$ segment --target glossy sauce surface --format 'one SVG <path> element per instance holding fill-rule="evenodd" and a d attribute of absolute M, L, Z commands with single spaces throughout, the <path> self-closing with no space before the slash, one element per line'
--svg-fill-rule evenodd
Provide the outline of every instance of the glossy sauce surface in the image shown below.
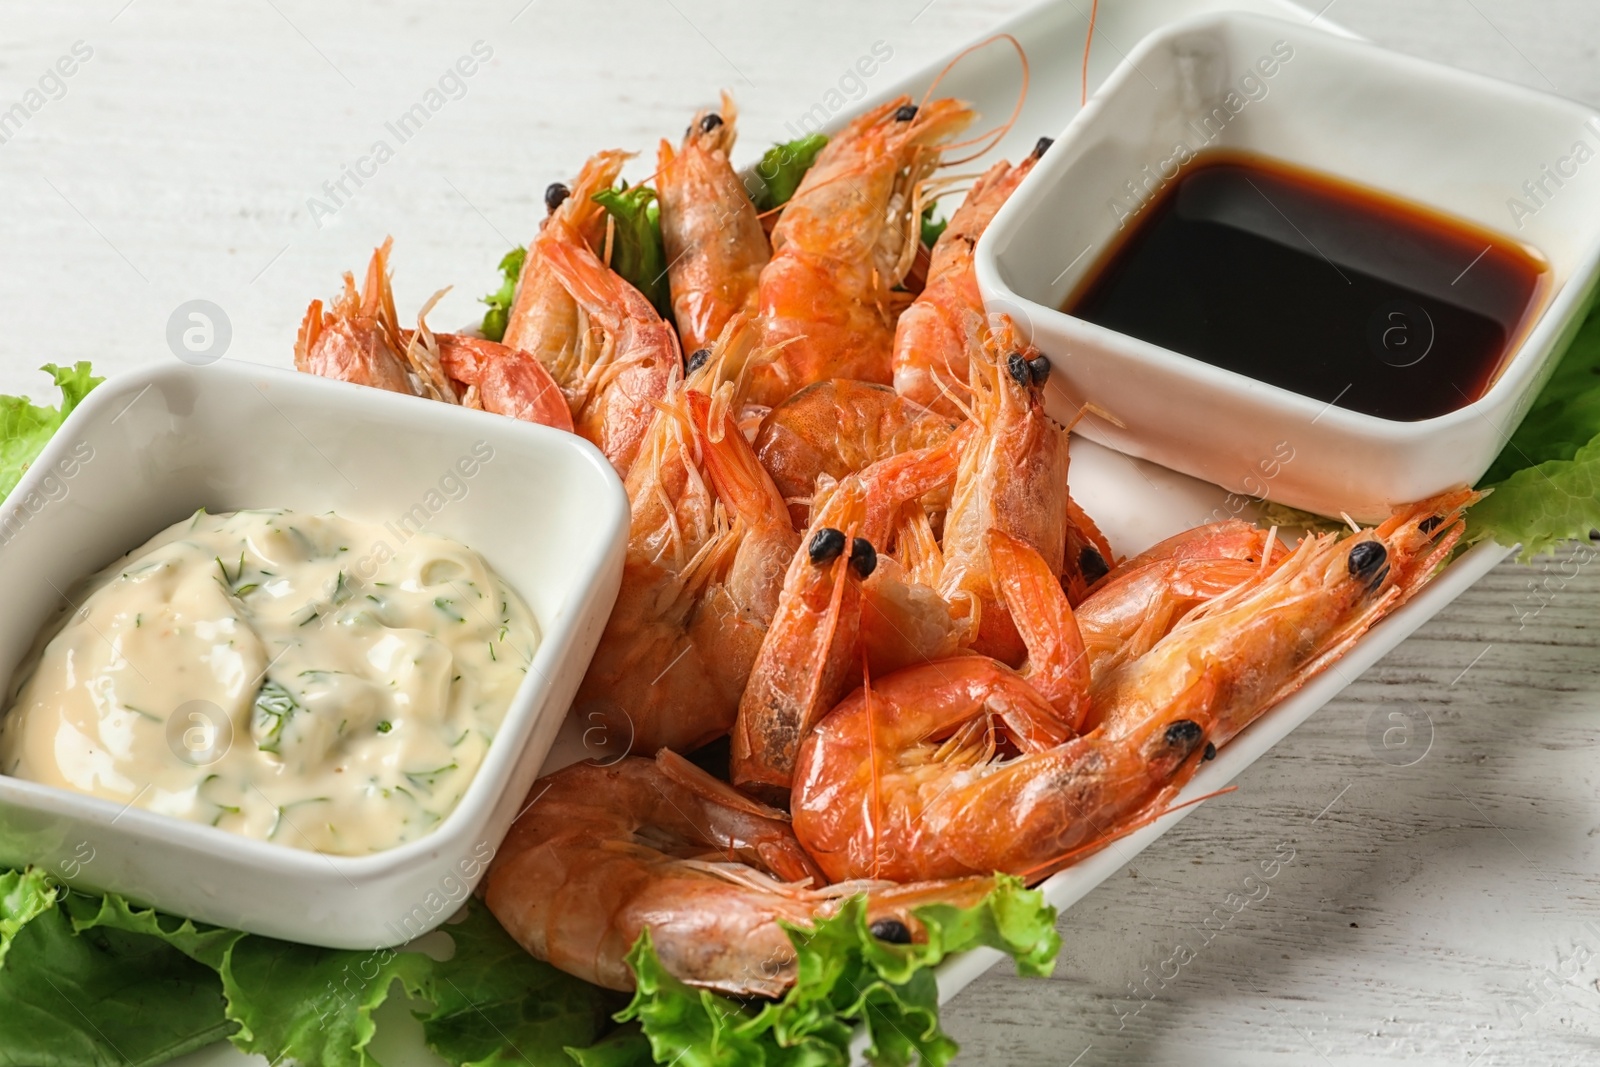
<path fill-rule="evenodd" d="M 359 523 L 335 516 L 253 510 L 213 516 L 202 512 L 171 527 L 98 574 L 70 597 L 79 609 L 64 617 L 18 670 L 21 686 L 0 724 L 0 771 L 298 848 L 352 855 L 380 851 L 424 835 L 454 808 L 475 775 L 526 671 L 540 636 L 530 611 L 475 551 L 443 538 Z"/>
<path fill-rule="evenodd" d="M 1196 359 L 1347 409 L 1398 421 L 1425 420 L 1454 410 L 1484 395 L 1537 310 L 1549 278 L 1544 263 L 1529 250 L 1493 233 L 1323 176 L 1253 158 L 1213 155 L 1196 161 L 1127 224 L 1129 232 L 1087 276 L 1089 281 L 1062 306 L 1070 314 Z"/>

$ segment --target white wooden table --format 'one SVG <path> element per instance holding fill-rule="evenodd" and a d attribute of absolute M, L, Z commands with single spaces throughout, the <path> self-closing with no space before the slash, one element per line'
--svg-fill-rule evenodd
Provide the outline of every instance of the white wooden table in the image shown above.
<path fill-rule="evenodd" d="M 500 254 L 532 233 L 542 189 L 600 146 L 646 149 L 633 174 L 647 175 L 655 142 L 726 85 L 740 96 L 747 149 L 773 141 L 878 41 L 893 52 L 883 71 L 905 74 L 1023 6 L 1003 0 L 830 1 L 737 7 L 694 0 L 333 5 L 309 0 L 99 0 L 70 7 L 12 0 L 0 15 L 0 114 L 18 102 L 42 102 L 18 129 L 0 119 L 0 392 L 40 391 L 39 363 L 91 359 L 105 371 L 165 357 L 168 316 L 190 298 L 214 300 L 232 321 L 232 356 L 287 365 L 300 314 L 392 231 L 398 304 L 413 309 L 438 286 L 458 284 L 432 321 L 448 325 L 473 319 Z M 996 970 L 949 1006 L 945 1018 L 973 1063 L 1122 1064 L 1571 1063 L 1600 1061 L 1600 771 L 1595 768 L 1600 717 L 1600 570 L 1568 556 L 1533 568 L 1504 564 L 1240 778 L 1238 793 L 1207 804 L 1064 918 L 1065 953 L 1053 981 L 1022 981 Z M 1600 104 L 1600 0 L 1335 0 L 1325 16 L 1396 48 Z M 478 42 L 492 53 L 403 144 L 388 129 Z M 1265 898 L 1234 913 L 1225 902 L 1261 860 L 1291 854 Z M 1372 741 L 1397 709 L 1414 728 L 1403 766 Z M 80 41 L 93 54 L 34 100 L 24 95 Z M 360 162 L 380 137 L 395 149 L 381 165 Z M 347 166 L 371 173 L 336 188 Z"/>

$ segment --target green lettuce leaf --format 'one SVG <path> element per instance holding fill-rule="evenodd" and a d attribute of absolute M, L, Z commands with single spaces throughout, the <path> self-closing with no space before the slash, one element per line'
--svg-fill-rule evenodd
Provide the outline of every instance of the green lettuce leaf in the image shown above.
<path fill-rule="evenodd" d="M 937 983 L 932 969 L 949 955 L 983 945 L 1005 952 L 1015 960 L 1020 974 L 1048 975 L 1060 948 L 1053 909 L 1015 878 L 998 875 L 995 889 L 970 909 L 932 904 L 914 912 L 927 931 L 926 943 L 894 946 L 870 934 L 864 897 L 847 901 L 836 915 L 808 928 L 787 928 L 797 954 L 796 983 L 783 998 L 758 1009 L 708 991 L 692 988 L 667 973 L 655 953 L 646 929 L 628 957 L 638 984 L 633 1001 L 615 1017 L 622 1022 L 636 1021 L 658 1064 L 677 1063 L 689 1067 L 843 1067 L 850 1062 L 849 1047 L 858 1025 L 864 1025 L 870 1041 L 868 1060 L 889 1067 L 919 1062 L 936 1066 L 950 1062 L 958 1046 L 939 1026 Z M 636 1042 L 624 1037 L 608 1059 L 573 1057 L 586 1067 L 636 1064 Z"/>
<path fill-rule="evenodd" d="M 949 220 L 945 218 L 935 218 L 934 213 L 937 205 L 931 202 L 924 209 L 920 217 L 920 229 L 921 243 L 931 250 L 940 237 L 949 226 Z"/>
<path fill-rule="evenodd" d="M 812 133 L 799 139 L 774 145 L 765 152 L 755 171 L 763 184 L 754 200 L 758 211 L 765 212 L 786 204 L 793 196 L 806 172 L 813 166 L 822 150 L 828 143 L 828 137 L 820 133 Z"/>
<path fill-rule="evenodd" d="M 651 1067 L 655 1062 L 650 1041 L 644 1035 L 642 1029 L 637 1022 L 630 1022 L 614 1029 L 604 1038 L 595 1044 L 581 1048 L 568 1046 L 565 1050 L 569 1057 L 581 1067 Z"/>
<path fill-rule="evenodd" d="M 508 324 L 509 312 L 513 304 L 517 285 L 526 257 L 526 247 L 518 246 L 507 253 L 500 262 L 498 268 L 503 280 L 499 289 L 482 297 L 480 301 L 488 306 L 481 323 L 481 331 L 486 338 L 498 342 L 502 341 Z"/>
<path fill-rule="evenodd" d="M 1505 545 L 1521 544 L 1525 560 L 1565 540 L 1583 537 L 1600 525 L 1600 308 L 1591 308 L 1544 389 L 1479 486 L 1494 490 L 1468 512 L 1468 540 L 1491 538 Z"/>
<path fill-rule="evenodd" d="M 8 494 L 67 416 L 103 378 L 93 376 L 88 362 L 79 361 L 70 369 L 47 363 L 40 369 L 51 375 L 63 395 L 59 407 L 37 406 L 24 396 L 0 396 L 0 497 Z"/>
<path fill-rule="evenodd" d="M 666 259 L 660 226 L 659 207 L 654 190 L 644 186 L 628 187 L 624 182 L 619 188 L 603 190 L 593 195 L 592 199 L 604 206 L 614 223 L 610 265 L 615 272 L 646 296 L 661 316 L 671 321 L 672 312 Z"/>
<path fill-rule="evenodd" d="M 151 1067 L 229 1036 L 236 1027 L 225 1016 L 222 984 L 215 971 L 162 939 L 120 929 L 116 923 L 77 925 L 73 908 L 57 903 L 57 891 L 39 871 L 0 874 L 8 889 L 0 906 L 0 921 L 15 931 L 0 971 L 0 1065 L 7 1067 Z"/>
<path fill-rule="evenodd" d="M 500 927 L 482 903 L 473 899 L 463 921 L 443 927 L 455 944 L 451 959 L 432 965 L 427 994 L 435 1007 L 416 1014 L 422 1022 L 426 1043 L 446 1061 L 467 1067 L 512 1067 L 516 1065 L 570 1067 L 563 1047 L 590 1044 L 607 1028 L 606 1014 L 614 1008 L 619 996 L 570 976 L 547 963 L 534 959 Z M 604 1066 L 629 1062 L 598 1059 L 591 1062 Z"/>
<path fill-rule="evenodd" d="M 1500 484 L 1517 471 L 1551 460 L 1571 459 L 1600 432 L 1600 306 L 1596 306 L 1581 322 L 1550 378 L 1525 417 L 1482 480 L 1482 484 Z"/>
<path fill-rule="evenodd" d="M 567 1064 L 563 1046 L 589 1044 L 601 1035 L 618 998 L 529 957 L 474 899 L 463 921 L 443 928 L 455 942 L 454 956 L 442 963 L 416 951 L 322 949 L 198 924 L 133 904 L 119 896 L 60 891 L 41 870 L 0 872 L 0 1067 L 111 1067 L 122 1064 L 155 1065 L 223 1038 L 274 1063 L 296 1062 L 324 1067 L 373 1067 L 374 1012 L 396 990 L 430 1006 L 417 1011 L 427 1045 L 450 1063 L 467 1067 Z"/>
<path fill-rule="evenodd" d="M 1493 487 L 1493 492 L 1468 511 L 1469 535 L 1476 539 L 1490 537 L 1502 544 L 1521 544 L 1523 561 L 1551 549 L 1559 542 L 1583 537 L 1600 526 L 1600 434 L 1568 459 L 1548 461 L 1517 471 Z"/>
<path fill-rule="evenodd" d="M 54 906 L 56 902 L 56 892 L 44 872 L 35 869 L 22 872 L 14 871 L 0 872 L 0 967 L 4 964 L 5 957 L 16 934 L 28 923 Z"/>

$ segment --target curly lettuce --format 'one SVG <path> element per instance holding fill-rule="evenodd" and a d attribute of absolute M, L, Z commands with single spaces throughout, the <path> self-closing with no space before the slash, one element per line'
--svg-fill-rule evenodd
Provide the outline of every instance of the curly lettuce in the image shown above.
<path fill-rule="evenodd" d="M 1494 490 L 1468 512 L 1468 537 L 1473 540 L 1491 538 L 1505 545 L 1521 544 L 1524 560 L 1552 548 L 1560 541 L 1584 537 L 1600 526 L 1600 308 L 1591 308 L 1544 389 L 1479 486 Z"/>
<path fill-rule="evenodd" d="M 612 222 L 610 267 L 620 276 L 644 295 L 664 319 L 671 321 L 672 313 L 666 258 L 660 224 L 659 205 L 654 190 L 642 185 L 630 187 L 624 182 L 619 188 L 601 190 L 591 198 L 604 207 Z"/>
<path fill-rule="evenodd" d="M 519 246 L 506 253 L 497 267 L 502 276 L 502 284 L 497 290 L 479 299 L 488 306 L 479 328 L 485 337 L 496 342 L 502 341 L 508 324 L 509 312 L 513 305 L 517 286 L 526 256 L 526 247 Z"/>
<path fill-rule="evenodd" d="M 935 967 L 947 956 L 984 945 L 1011 955 L 1021 975 L 1049 975 L 1060 948 L 1055 909 L 1017 879 L 1001 875 L 986 898 L 966 909 L 937 903 L 913 911 L 926 930 L 927 942 L 899 945 L 876 939 L 869 930 L 864 897 L 851 898 L 836 915 L 808 928 L 786 927 L 797 956 L 795 984 L 781 1000 L 755 1007 L 682 983 L 663 968 L 645 930 L 628 957 L 638 985 L 633 1001 L 615 1018 L 638 1028 L 619 1032 L 594 1049 L 572 1053 L 582 1067 L 617 1067 L 653 1063 L 703 1067 L 846 1067 L 858 1026 L 864 1028 L 869 1042 L 867 1060 L 882 1067 L 901 1067 L 915 1061 L 937 1067 L 950 1061 L 959 1047 L 940 1027 Z"/>
<path fill-rule="evenodd" d="M 0 498 L 9 493 L 65 419 L 93 388 L 105 379 L 93 375 L 89 362 L 81 361 L 68 368 L 47 364 L 40 369 L 51 375 L 62 396 L 60 404 L 55 407 L 36 405 L 29 398 L 20 396 L 0 396 Z"/>
<path fill-rule="evenodd" d="M 527 955 L 476 901 L 469 901 L 463 921 L 444 927 L 454 943 L 454 954 L 442 963 L 416 951 L 323 949 L 207 926 L 132 904 L 116 894 L 93 895 L 59 889 L 41 871 L 0 872 L 0 1067 L 101 1067 L 154 1065 L 225 1038 L 267 1060 L 341 1067 L 377 1067 L 369 1046 L 376 1032 L 374 1013 L 396 990 L 424 1006 L 415 1011 L 428 1046 L 449 1063 L 467 1067 L 552 1066 L 570 1063 L 561 1047 L 593 1043 L 601 1035 L 616 998 Z"/>
<path fill-rule="evenodd" d="M 830 140 L 825 134 L 813 133 L 789 142 L 775 144 L 764 153 L 756 168 L 756 174 L 762 183 L 753 198 L 758 211 L 765 212 L 782 206 L 792 198 L 800 183 Z"/>

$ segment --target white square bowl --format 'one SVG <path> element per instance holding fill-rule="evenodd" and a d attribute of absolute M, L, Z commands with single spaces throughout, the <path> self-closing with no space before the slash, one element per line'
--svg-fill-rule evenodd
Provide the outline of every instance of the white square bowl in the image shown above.
<path fill-rule="evenodd" d="M 599 450 L 575 435 L 486 413 L 311 376 L 223 361 L 202 368 L 169 363 L 114 377 L 75 410 L 0 509 L 0 583 L 7 605 L 0 617 L 0 689 L 9 694 L 17 664 L 76 582 L 197 509 L 286 508 L 382 524 L 408 520 L 476 549 L 528 604 L 541 630 L 541 643 L 478 773 L 457 807 L 426 837 L 368 856 L 331 856 L 273 844 L 70 791 L 0 775 L 0 865 L 42 865 L 75 886 L 116 892 L 175 914 L 265 935 L 338 948 L 375 948 L 401 943 L 446 919 L 473 886 L 521 806 L 593 653 L 620 583 L 629 509 L 621 483 Z"/>
<path fill-rule="evenodd" d="M 1084 417 L 1076 429 L 1099 443 L 1246 494 L 1326 514 L 1347 513 L 1368 522 L 1386 517 L 1391 507 L 1476 481 L 1487 470 L 1553 368 L 1552 356 L 1577 327 L 1600 268 L 1600 114 L 1566 100 L 1408 57 L 1301 25 L 1261 16 L 1229 13 L 1184 21 L 1146 37 L 1077 116 L 995 219 L 976 250 L 976 269 L 987 310 L 1010 313 L 1054 365 L 1052 403 L 1064 417 L 1090 402 L 1110 417 Z M 1278 160 L 1448 214 L 1535 250 L 1550 266 L 1542 306 L 1483 397 L 1448 414 L 1416 422 L 1388 421 L 1294 393 L 1073 317 L 1058 310 L 1129 226 L 1129 208 L 1153 202 L 1157 188 L 1180 175 L 1178 145 L 1198 155 L 1213 151 Z"/>

